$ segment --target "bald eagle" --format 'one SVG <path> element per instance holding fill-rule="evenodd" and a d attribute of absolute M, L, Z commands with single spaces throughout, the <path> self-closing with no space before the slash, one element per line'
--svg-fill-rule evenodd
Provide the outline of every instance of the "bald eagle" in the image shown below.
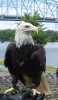
<path fill-rule="evenodd" d="M 36 31 L 37 32 L 38 31 L 38 27 L 35 26 L 30 23 L 28 23 L 23 21 L 20 23 L 21 24 L 17 26 L 17 28 L 15 36 L 16 46 L 19 47 L 23 44 L 33 44 L 34 46 L 34 41 L 32 37 L 32 31 Z"/>
<path fill-rule="evenodd" d="M 26 87 L 27 87 L 38 90 L 39 91 L 42 93 L 47 93 L 48 91 L 48 82 L 47 82 L 45 73 L 46 69 L 46 59 L 45 50 L 43 46 L 41 44 L 37 45 L 35 44 L 33 39 L 32 36 L 32 31 L 38 31 L 38 27 L 35 26 L 31 24 L 26 22 L 23 22 L 19 25 L 18 25 L 15 36 L 15 42 L 9 44 L 6 51 L 5 56 L 4 64 L 6 68 L 7 67 L 13 79 L 12 81 L 13 87 L 13 89 L 17 89 L 17 86 L 16 85 L 19 79 Z M 7 94 L 7 91 L 6 92 Z"/>

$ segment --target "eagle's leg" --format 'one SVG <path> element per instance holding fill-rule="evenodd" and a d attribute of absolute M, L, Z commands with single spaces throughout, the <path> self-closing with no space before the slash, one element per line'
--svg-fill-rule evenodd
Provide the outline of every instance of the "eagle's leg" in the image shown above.
<path fill-rule="evenodd" d="M 41 76 L 41 78 L 40 85 L 39 85 L 35 88 L 42 93 L 46 94 L 47 96 L 49 88 L 48 85 L 48 81 L 46 77 L 46 74 L 43 72 Z"/>
<path fill-rule="evenodd" d="M 48 89 L 49 91 L 48 82 L 46 76 L 47 75 L 43 72 L 41 76 L 41 78 L 40 85 L 39 85 L 35 87 L 35 92 L 33 89 L 34 94 L 37 94 L 35 93 L 39 94 L 40 94 L 40 93 L 45 95 L 45 100 L 48 100 Z"/>
<path fill-rule="evenodd" d="M 41 76 L 41 79 L 40 84 L 35 85 L 32 89 L 33 96 L 34 95 L 39 94 L 43 94 L 41 95 L 44 96 L 45 99 L 43 100 L 48 100 L 47 91 L 48 93 L 48 82 L 46 78 L 46 74 L 43 72 Z"/>
<path fill-rule="evenodd" d="M 18 81 L 16 77 L 14 76 L 12 76 L 12 86 L 14 86 L 8 89 L 4 92 L 5 94 L 10 93 L 16 93 L 18 91 L 18 87 L 16 85 Z"/>

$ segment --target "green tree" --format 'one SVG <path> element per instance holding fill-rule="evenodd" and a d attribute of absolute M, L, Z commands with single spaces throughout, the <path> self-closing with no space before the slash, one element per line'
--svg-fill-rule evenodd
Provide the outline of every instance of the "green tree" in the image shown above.
<path fill-rule="evenodd" d="M 53 34 L 50 38 L 50 41 L 53 42 L 54 42 L 58 41 L 58 33 Z"/>
<path fill-rule="evenodd" d="M 0 30 L 0 41 L 3 41 L 1 42 L 6 41 L 14 41 L 15 31 L 16 30 L 12 30 L 9 29 L 5 30 Z"/>
<path fill-rule="evenodd" d="M 46 29 L 42 27 L 44 26 L 38 22 L 38 19 L 40 19 L 40 17 L 38 13 L 36 12 L 31 16 L 32 15 L 27 15 L 26 12 L 24 16 L 22 16 L 21 20 L 32 23 L 34 25 L 39 27 L 38 32 L 38 33 L 35 32 L 34 31 L 32 35 L 34 40 L 38 42 L 37 43 L 45 44 L 47 41 L 47 35 L 45 31 L 43 30 Z"/>
<path fill-rule="evenodd" d="M 43 26 L 37 22 L 39 21 L 36 20 L 40 19 L 40 17 L 38 13 L 36 12 L 32 15 L 30 15 L 25 13 L 24 16 L 21 17 L 21 20 L 32 23 L 32 24 L 36 26 L 41 26 L 39 27 Z"/>
<path fill-rule="evenodd" d="M 47 38 L 48 42 L 54 42 L 58 41 L 58 32 L 56 31 L 51 30 L 47 30 L 46 32 L 47 34 Z"/>

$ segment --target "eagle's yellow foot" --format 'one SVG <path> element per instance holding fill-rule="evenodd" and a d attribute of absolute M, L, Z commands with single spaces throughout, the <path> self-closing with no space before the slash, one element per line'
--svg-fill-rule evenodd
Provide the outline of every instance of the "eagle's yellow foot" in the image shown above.
<path fill-rule="evenodd" d="M 33 95 L 37 95 L 36 94 L 40 95 L 42 93 L 36 90 L 37 89 L 32 89 L 32 91 Z M 44 100 L 48 100 L 47 94 L 46 96 L 44 93 L 41 95 L 45 96 L 44 99 Z"/>
<path fill-rule="evenodd" d="M 4 94 L 11 93 L 16 93 L 16 89 L 12 88 L 5 90 Z"/>
<path fill-rule="evenodd" d="M 33 95 L 40 94 L 42 94 L 40 92 L 35 89 L 32 89 L 32 91 Z"/>

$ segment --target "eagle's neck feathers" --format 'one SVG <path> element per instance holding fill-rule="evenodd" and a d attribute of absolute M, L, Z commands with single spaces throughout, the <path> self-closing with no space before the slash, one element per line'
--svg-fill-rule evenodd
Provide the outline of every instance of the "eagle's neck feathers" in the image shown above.
<path fill-rule="evenodd" d="M 15 37 L 16 44 L 19 48 L 22 44 L 29 44 L 27 43 L 32 44 L 34 45 L 34 42 L 31 34 L 28 33 L 28 34 L 21 32 L 20 34 L 18 31 Z"/>

